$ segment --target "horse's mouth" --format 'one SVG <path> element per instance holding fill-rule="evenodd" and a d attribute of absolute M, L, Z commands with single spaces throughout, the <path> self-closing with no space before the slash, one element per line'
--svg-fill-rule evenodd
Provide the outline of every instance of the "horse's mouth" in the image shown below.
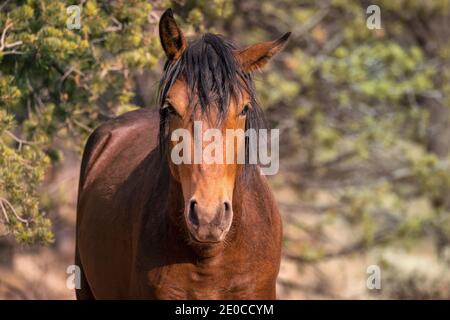
<path fill-rule="evenodd" d="M 190 232 L 189 233 L 190 241 L 193 243 L 201 245 L 215 245 L 219 244 L 223 242 L 223 240 L 203 240 L 199 239 L 194 235 Z"/>
<path fill-rule="evenodd" d="M 187 231 L 189 238 L 191 244 L 199 246 L 214 246 L 224 242 L 229 228 L 219 225 L 213 223 L 205 224 L 198 223 L 198 224 L 191 223 L 187 218 L 186 223 Z"/>

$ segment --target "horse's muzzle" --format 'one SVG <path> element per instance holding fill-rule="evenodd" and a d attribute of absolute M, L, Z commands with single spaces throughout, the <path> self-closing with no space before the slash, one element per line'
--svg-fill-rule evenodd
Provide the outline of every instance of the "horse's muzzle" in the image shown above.
<path fill-rule="evenodd" d="M 202 206 L 196 199 L 191 199 L 187 207 L 186 213 L 186 220 L 189 232 L 193 241 L 204 243 L 215 243 L 223 241 L 231 226 L 233 215 L 231 204 L 227 201 L 222 202 L 216 207 L 211 208 L 211 206 Z"/>

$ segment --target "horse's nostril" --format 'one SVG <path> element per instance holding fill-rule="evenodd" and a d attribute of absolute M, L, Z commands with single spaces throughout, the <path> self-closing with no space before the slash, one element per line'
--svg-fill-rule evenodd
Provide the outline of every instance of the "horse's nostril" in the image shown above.
<path fill-rule="evenodd" d="M 231 210 L 231 206 L 229 202 L 227 201 L 225 202 L 224 203 L 225 212 L 229 212 Z"/>
<path fill-rule="evenodd" d="M 190 202 L 189 213 L 189 221 L 190 221 L 192 225 L 197 226 L 199 225 L 199 223 L 197 211 L 197 203 L 195 200 L 191 200 Z"/>

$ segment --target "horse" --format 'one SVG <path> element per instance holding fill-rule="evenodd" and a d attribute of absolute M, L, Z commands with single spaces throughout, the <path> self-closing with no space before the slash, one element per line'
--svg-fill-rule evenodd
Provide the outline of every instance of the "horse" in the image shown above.
<path fill-rule="evenodd" d="M 280 268 L 282 233 L 282 224 L 276 202 L 266 179 L 257 164 L 239 163 L 174 163 L 170 155 L 176 145 L 170 138 L 175 129 L 183 129 L 192 134 L 193 121 L 198 121 L 206 128 L 214 128 L 222 132 L 229 129 L 263 128 L 264 118 L 256 97 L 252 73 L 262 67 L 285 46 L 289 33 L 274 41 L 268 41 L 240 49 L 221 36 L 208 33 L 188 42 L 175 21 L 172 11 L 168 8 L 159 20 L 159 36 L 166 59 L 158 93 L 158 108 L 144 108 L 126 113 L 104 123 L 95 129 L 89 137 L 84 150 L 81 165 L 77 209 L 75 263 L 80 272 L 80 288 L 76 290 L 77 299 L 276 299 L 276 279 Z M 233 143 L 237 148 L 246 148 L 247 139 L 239 142 L 236 138 Z"/>

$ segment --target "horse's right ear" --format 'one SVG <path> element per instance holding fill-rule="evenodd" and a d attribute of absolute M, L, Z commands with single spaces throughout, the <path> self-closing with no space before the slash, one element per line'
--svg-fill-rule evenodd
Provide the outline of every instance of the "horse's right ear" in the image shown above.
<path fill-rule="evenodd" d="M 182 32 L 179 28 L 173 16 L 172 9 L 167 9 L 163 14 L 160 19 L 159 26 L 159 32 L 161 44 L 169 60 L 176 60 L 180 57 L 187 46 L 186 40 Z"/>

